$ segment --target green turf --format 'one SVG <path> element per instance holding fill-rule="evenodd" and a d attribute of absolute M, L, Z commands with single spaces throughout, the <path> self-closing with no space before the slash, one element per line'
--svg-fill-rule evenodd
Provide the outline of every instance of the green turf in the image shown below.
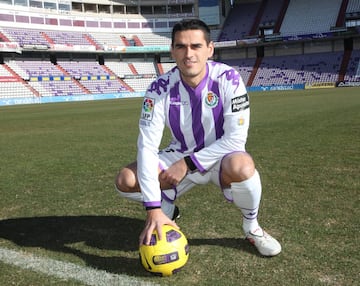
<path fill-rule="evenodd" d="M 138 261 L 137 240 L 143 225 L 144 211 L 140 205 L 119 198 L 113 189 L 113 179 L 119 167 L 136 159 L 137 126 L 141 99 L 125 99 L 89 102 L 0 107 L 0 192 L 0 247 L 22 250 L 36 255 L 70 262 L 165 285 L 356 285 L 359 280 L 360 251 L 359 240 L 360 92 L 360 88 L 344 88 L 281 92 L 251 93 L 252 115 L 247 149 L 253 155 L 263 180 L 263 197 L 259 219 L 261 225 L 282 242 L 283 252 L 277 257 L 268 259 L 258 256 L 255 250 L 242 239 L 240 212 L 232 204 L 226 203 L 218 189 L 211 185 L 197 187 L 177 201 L 183 216 L 178 223 L 190 242 L 190 258 L 185 268 L 178 274 L 168 278 L 153 277 L 144 271 Z M 50 281 L 47 285 L 81 285 L 73 281 L 67 282 L 0 263 L 0 280 L 2 285 L 45 285 L 43 281 Z"/>

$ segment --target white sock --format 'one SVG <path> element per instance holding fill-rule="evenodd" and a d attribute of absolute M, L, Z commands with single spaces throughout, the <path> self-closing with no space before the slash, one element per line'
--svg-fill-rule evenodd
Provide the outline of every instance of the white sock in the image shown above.
<path fill-rule="evenodd" d="M 254 175 L 250 178 L 244 181 L 240 182 L 235 182 L 231 184 L 231 188 L 233 200 L 235 205 L 239 207 L 243 215 L 243 229 L 245 233 L 256 230 L 259 226 L 257 218 L 261 197 L 262 188 L 259 174 L 256 169 Z"/>

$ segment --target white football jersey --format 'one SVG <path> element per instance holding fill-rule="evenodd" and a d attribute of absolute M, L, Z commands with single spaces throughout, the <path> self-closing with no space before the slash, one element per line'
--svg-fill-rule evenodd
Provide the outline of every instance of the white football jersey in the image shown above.
<path fill-rule="evenodd" d="M 153 81 L 145 93 L 139 124 L 140 131 L 138 139 L 138 178 L 141 190 L 143 194 L 145 206 L 161 206 L 161 193 L 158 179 L 159 161 L 158 153 L 165 125 L 171 130 L 172 139 L 168 148 L 181 152 L 185 156 L 190 155 L 197 168 L 201 172 L 205 172 L 225 155 L 237 151 L 244 151 L 248 132 L 250 111 L 249 106 L 249 100 L 245 86 L 239 73 L 233 68 L 225 64 L 212 61 L 208 61 L 206 75 L 196 88 L 191 87 L 181 80 L 180 73 L 177 67 Z"/>

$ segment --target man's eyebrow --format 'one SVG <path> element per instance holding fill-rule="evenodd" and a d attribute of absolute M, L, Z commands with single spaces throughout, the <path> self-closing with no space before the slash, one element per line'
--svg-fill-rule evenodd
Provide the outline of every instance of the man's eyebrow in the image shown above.
<path fill-rule="evenodd" d="M 200 47 L 204 44 L 200 43 L 192 43 L 188 46 L 195 47 Z M 187 45 L 183 43 L 182 43 L 176 43 L 175 46 L 178 47 L 183 47 Z"/>

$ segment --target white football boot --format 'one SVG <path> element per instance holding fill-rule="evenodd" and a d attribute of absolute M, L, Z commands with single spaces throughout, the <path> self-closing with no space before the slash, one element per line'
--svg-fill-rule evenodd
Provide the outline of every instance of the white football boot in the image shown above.
<path fill-rule="evenodd" d="M 257 228 L 255 231 L 247 233 L 246 238 L 249 242 L 255 246 L 262 256 L 273 256 L 278 255 L 281 251 L 282 249 L 280 243 L 274 238 L 266 232 L 260 228 Z"/>

